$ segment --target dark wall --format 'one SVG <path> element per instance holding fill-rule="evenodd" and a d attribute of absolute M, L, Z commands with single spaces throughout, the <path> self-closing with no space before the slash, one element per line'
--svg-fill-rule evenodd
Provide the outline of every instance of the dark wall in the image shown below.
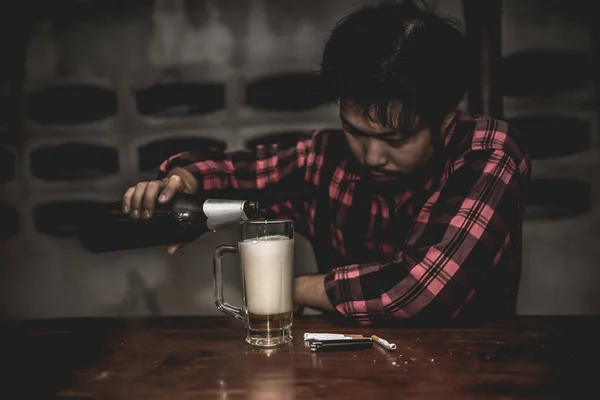
<path fill-rule="evenodd" d="M 0 92 L 3 125 L 0 142 L 0 249 L 2 256 L 0 278 L 6 311 L 21 317 L 76 315 L 184 314 L 213 314 L 211 253 L 216 245 L 236 240 L 231 230 L 208 235 L 169 258 L 163 248 L 102 255 L 89 254 L 72 237 L 73 219 L 97 201 L 118 200 L 129 185 L 152 177 L 160 160 L 187 147 L 215 145 L 231 149 L 243 148 L 249 141 L 270 140 L 274 134 L 284 138 L 316 128 L 338 126 L 336 108 L 322 103 L 310 90 L 328 28 L 360 2 L 339 0 L 233 1 L 131 0 L 127 1 L 42 2 L 29 10 L 11 11 L 23 21 L 9 31 L 10 62 L 4 62 Z M 569 8 L 567 14 L 560 2 L 503 1 L 502 28 L 504 115 L 526 132 L 533 148 L 535 185 L 525 230 L 524 271 L 519 307 L 522 313 L 584 313 L 600 311 L 597 293 L 600 230 L 597 212 L 597 105 L 587 63 L 592 43 L 582 13 Z M 297 265 L 307 271 L 315 268 L 312 253 L 306 241 L 298 240 Z M 231 302 L 239 302 L 239 275 L 232 266 L 227 277 Z M 461 0 L 439 1 L 438 9 L 464 19 Z"/>

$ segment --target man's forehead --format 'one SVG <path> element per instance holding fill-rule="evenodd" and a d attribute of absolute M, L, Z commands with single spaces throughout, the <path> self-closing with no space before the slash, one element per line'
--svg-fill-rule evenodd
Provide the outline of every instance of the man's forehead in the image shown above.
<path fill-rule="evenodd" d="M 400 133 L 399 129 L 384 127 L 373 122 L 365 122 L 363 118 L 358 119 L 358 122 L 354 119 L 348 120 L 352 117 L 347 117 L 340 111 L 340 117 L 342 121 L 353 133 L 365 136 L 375 137 L 382 138 L 386 138 L 396 136 Z"/>
<path fill-rule="evenodd" d="M 340 117 L 346 124 L 361 130 L 367 130 L 371 132 L 382 134 L 396 133 L 400 131 L 416 129 L 421 119 L 417 116 L 404 114 L 401 105 L 397 103 L 388 105 L 386 112 L 387 116 L 385 124 L 380 123 L 380 116 L 375 108 L 371 107 L 368 111 L 352 103 L 347 102 L 340 104 Z"/>

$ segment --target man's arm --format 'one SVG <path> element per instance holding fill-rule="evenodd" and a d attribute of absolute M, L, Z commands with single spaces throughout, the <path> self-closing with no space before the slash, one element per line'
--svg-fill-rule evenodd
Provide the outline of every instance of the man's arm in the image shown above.
<path fill-rule="evenodd" d="M 299 276 L 294 279 L 294 305 L 302 307 L 309 307 L 317 310 L 328 311 L 335 311 L 335 309 L 331 303 L 326 293 L 324 282 L 325 275 L 306 275 L 302 276 Z"/>
<path fill-rule="evenodd" d="M 494 267 L 520 223 L 523 163 L 518 167 L 506 153 L 498 150 L 472 152 L 451 175 L 441 191 L 430 198 L 418 217 L 407 247 L 396 253 L 394 261 L 384 264 L 370 263 L 359 265 L 349 265 L 334 269 L 329 274 L 297 278 L 295 282 L 295 299 L 298 304 L 324 310 L 334 310 L 363 324 L 381 320 L 416 318 L 424 311 L 445 321 L 454 318 Z"/>
<path fill-rule="evenodd" d="M 299 140 L 295 147 L 280 151 L 277 146 L 260 146 L 256 149 L 224 152 L 216 150 L 194 152 L 190 151 L 174 155 L 162 163 L 159 170 L 159 179 L 177 174 L 186 185 L 190 186 L 192 193 L 200 192 L 205 196 L 236 198 L 251 198 L 263 200 L 267 208 L 267 218 L 290 218 L 296 220 L 301 219 L 303 204 L 301 203 L 302 183 L 304 179 L 307 158 L 312 146 L 312 138 Z"/>

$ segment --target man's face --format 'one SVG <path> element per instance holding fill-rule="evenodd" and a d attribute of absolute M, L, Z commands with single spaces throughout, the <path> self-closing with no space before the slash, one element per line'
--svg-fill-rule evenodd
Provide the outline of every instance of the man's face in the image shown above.
<path fill-rule="evenodd" d="M 431 139 L 431 129 L 427 127 L 417 127 L 411 132 L 404 132 L 382 126 L 374 122 L 360 109 L 352 103 L 347 101 L 340 101 L 340 115 L 344 132 L 351 151 L 360 163 L 366 167 L 376 181 L 387 182 L 398 180 L 424 164 L 433 154 L 434 150 Z M 396 107 L 392 106 L 389 111 L 394 113 Z"/>

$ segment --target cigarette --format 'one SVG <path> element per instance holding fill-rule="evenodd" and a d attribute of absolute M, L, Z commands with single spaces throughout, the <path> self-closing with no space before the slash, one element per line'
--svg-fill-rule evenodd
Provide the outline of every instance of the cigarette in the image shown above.
<path fill-rule="evenodd" d="M 371 339 L 373 342 L 376 342 L 386 349 L 391 351 L 396 349 L 397 348 L 396 344 L 390 343 L 387 341 L 375 335 L 373 335 L 372 334 Z"/>
<path fill-rule="evenodd" d="M 311 343 L 310 348 L 311 352 L 327 351 L 344 350 L 352 350 L 372 348 L 373 346 L 373 342 L 367 338 L 362 339 L 346 340 L 340 340 L 316 341 Z"/>
<path fill-rule="evenodd" d="M 304 341 L 323 340 L 342 340 L 361 339 L 365 337 L 357 334 L 346 334 L 324 333 L 304 333 Z"/>

